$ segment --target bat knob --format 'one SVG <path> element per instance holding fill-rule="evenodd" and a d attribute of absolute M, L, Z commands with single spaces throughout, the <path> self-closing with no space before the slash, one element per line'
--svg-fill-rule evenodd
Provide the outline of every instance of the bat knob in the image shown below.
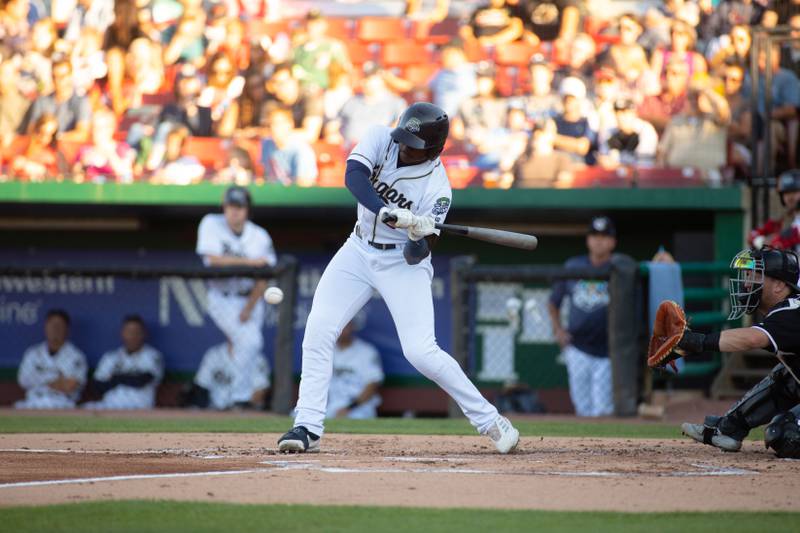
<path fill-rule="evenodd" d="M 397 221 L 397 217 L 389 214 L 383 213 L 381 222 L 386 223 L 384 224 L 392 223 L 396 223 Z"/>

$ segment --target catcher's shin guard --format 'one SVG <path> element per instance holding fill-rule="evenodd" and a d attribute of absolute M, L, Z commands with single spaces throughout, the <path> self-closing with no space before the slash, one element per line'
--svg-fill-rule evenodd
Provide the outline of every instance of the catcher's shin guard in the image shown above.
<path fill-rule="evenodd" d="M 751 429 L 767 423 L 780 413 L 788 410 L 800 401 L 800 388 L 795 380 L 783 365 L 779 364 L 760 382 L 752 388 L 719 420 L 718 427 L 722 433 L 740 440 L 744 439 Z"/>

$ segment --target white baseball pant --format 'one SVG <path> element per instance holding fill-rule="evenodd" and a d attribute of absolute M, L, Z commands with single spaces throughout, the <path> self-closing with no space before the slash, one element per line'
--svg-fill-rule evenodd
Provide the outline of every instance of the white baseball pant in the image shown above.
<path fill-rule="evenodd" d="M 474 427 L 481 433 L 490 426 L 498 415 L 496 408 L 484 398 L 454 359 L 437 345 L 434 330 L 434 313 L 431 286 L 433 268 L 429 258 L 416 265 L 408 265 L 403 258 L 402 249 L 388 250 L 375 249 L 352 234 L 326 268 L 316 289 L 304 336 L 301 379 L 294 426 L 303 426 L 316 435 L 323 435 L 329 383 L 332 375 L 332 360 L 334 344 L 343 328 L 367 302 L 375 289 L 382 296 L 393 318 L 405 357 L 418 371 L 444 389 L 456 402 Z"/>
<path fill-rule="evenodd" d="M 612 415 L 614 411 L 612 388 L 612 380 L 610 358 L 595 357 L 569 345 L 563 350 L 568 372 L 570 396 L 577 415 L 589 417 L 606 416 Z"/>

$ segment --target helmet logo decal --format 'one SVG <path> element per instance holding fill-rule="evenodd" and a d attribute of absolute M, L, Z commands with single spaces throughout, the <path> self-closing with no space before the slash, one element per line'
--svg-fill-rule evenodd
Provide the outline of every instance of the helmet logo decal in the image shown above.
<path fill-rule="evenodd" d="M 420 131 L 421 123 L 416 117 L 412 117 L 406 122 L 405 129 L 411 133 L 417 133 Z"/>

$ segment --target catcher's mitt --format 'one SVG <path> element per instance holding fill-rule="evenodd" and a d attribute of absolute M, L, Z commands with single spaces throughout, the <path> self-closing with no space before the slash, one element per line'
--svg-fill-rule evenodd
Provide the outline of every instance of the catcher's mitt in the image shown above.
<path fill-rule="evenodd" d="M 676 302 L 667 300 L 662 302 L 658 308 L 648 350 L 648 366 L 652 368 L 662 368 L 669 364 L 676 370 L 675 360 L 686 355 L 685 351 L 678 347 L 678 344 L 688 330 L 686 317 L 684 311 Z"/>

